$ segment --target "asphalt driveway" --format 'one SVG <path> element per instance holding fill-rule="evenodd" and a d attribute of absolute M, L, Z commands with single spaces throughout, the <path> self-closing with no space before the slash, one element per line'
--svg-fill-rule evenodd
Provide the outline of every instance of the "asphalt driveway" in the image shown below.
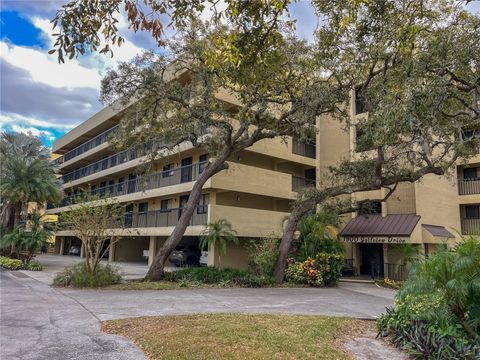
<path fill-rule="evenodd" d="M 336 288 L 311 288 L 213 289 L 140 291 L 56 289 L 49 286 L 51 281 L 53 268 L 49 267 L 51 271 L 39 272 L 18 271 L 14 272 L 0 271 L 0 359 L 144 359 L 144 355 L 130 342 L 125 339 L 100 332 L 100 321 L 129 317 L 201 313 L 239 312 L 244 313 L 278 313 L 345 316 L 372 319 L 384 312 L 385 307 L 393 305 L 394 291 L 378 287 L 374 284 L 342 283 Z"/>
<path fill-rule="evenodd" d="M 29 277 L 20 272 L 7 272 L 0 269 L 0 359 L 11 360 L 50 360 L 109 359 L 116 360 L 145 359 L 143 353 L 132 343 L 121 337 L 103 333 L 100 329 L 100 323 L 97 317 L 80 303 L 43 283 Z"/>

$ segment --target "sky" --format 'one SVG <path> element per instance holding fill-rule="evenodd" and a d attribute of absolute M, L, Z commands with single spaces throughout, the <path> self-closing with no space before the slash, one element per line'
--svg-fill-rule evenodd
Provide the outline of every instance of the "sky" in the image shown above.
<path fill-rule="evenodd" d="M 122 61 L 127 61 L 144 50 L 157 48 L 149 33 L 144 32 L 134 33 L 128 29 L 128 25 L 123 14 L 119 14 L 119 32 L 127 40 L 121 47 L 115 48 L 113 57 L 97 54 L 92 54 L 65 61 L 65 64 L 58 64 L 56 54 L 48 55 L 48 51 L 53 48 L 52 28 L 50 22 L 56 12 L 67 0 L 0 0 L 0 131 L 28 132 L 41 137 L 47 146 L 67 132 L 99 111 L 104 106 L 99 102 L 100 81 L 108 70 L 114 68 Z M 304 38 L 309 38 L 317 24 L 317 19 L 309 1 L 301 0 L 292 6 L 291 13 L 297 20 L 297 34 Z M 474 11 L 480 11 L 480 4 L 478 0 L 469 6 Z"/>

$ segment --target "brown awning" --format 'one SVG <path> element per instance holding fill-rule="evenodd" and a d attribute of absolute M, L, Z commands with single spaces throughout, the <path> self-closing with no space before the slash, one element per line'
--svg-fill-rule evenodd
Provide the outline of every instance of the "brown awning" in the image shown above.
<path fill-rule="evenodd" d="M 431 235 L 438 237 L 454 238 L 454 234 L 453 236 L 445 227 L 441 226 L 425 224 L 422 224 L 422 227 L 426 229 Z"/>
<path fill-rule="evenodd" d="M 353 218 L 340 233 L 341 236 L 410 236 L 415 227 L 420 219 L 420 215 L 410 214 L 395 214 L 383 216 L 376 214 L 372 214 L 370 215 L 363 215 Z"/>

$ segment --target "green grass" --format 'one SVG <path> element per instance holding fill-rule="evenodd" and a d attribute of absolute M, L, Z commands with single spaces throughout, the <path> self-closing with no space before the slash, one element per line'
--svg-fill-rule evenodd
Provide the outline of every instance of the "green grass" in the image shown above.
<path fill-rule="evenodd" d="M 129 281 L 104 287 L 103 289 L 110 290 L 174 290 L 197 289 L 206 288 L 210 289 L 219 288 L 235 288 L 250 287 L 248 286 L 240 285 L 230 282 L 224 282 L 209 284 L 197 281 L 169 281 L 164 280 L 160 281 L 156 281 L 152 282 L 148 281 Z M 288 283 L 287 282 L 280 284 L 276 284 L 266 285 L 262 287 L 272 288 L 276 287 L 287 288 L 309 287 L 310 286 Z"/>
<path fill-rule="evenodd" d="M 345 318 L 316 316 L 223 314 L 207 314 L 202 315 L 144 317 L 107 321 L 102 324 L 103 331 L 124 336 L 135 342 L 145 353 L 151 359 L 253 359 L 352 359 L 338 348 L 339 337 L 349 327 L 355 325 L 355 320 Z"/>

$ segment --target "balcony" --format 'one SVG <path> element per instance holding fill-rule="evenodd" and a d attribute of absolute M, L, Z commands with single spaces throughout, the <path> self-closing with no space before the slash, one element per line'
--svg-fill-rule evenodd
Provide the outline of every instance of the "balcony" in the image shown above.
<path fill-rule="evenodd" d="M 308 179 L 300 177 L 294 176 L 292 176 L 292 190 L 293 192 L 297 192 L 306 187 L 315 187 L 316 185 L 316 181 L 312 179 Z"/>
<path fill-rule="evenodd" d="M 463 179 L 458 181 L 458 185 L 459 195 L 465 195 L 480 194 L 480 179 L 473 178 L 475 179 Z"/>
<path fill-rule="evenodd" d="M 62 156 L 54 160 L 55 164 L 59 165 L 92 149 L 108 141 L 109 136 L 114 134 L 118 127 L 118 125 L 109 129 L 90 140 L 71 150 Z"/>
<path fill-rule="evenodd" d="M 68 173 L 62 176 L 63 183 L 67 183 L 93 174 L 119 165 L 141 157 L 146 155 L 150 153 L 152 149 L 152 145 L 148 144 L 138 148 L 131 148 L 110 156 L 76 170 Z"/>
<path fill-rule="evenodd" d="M 315 143 L 303 141 L 295 138 L 293 138 L 292 141 L 292 153 L 295 154 L 314 159 L 316 158 L 316 147 Z"/>
<path fill-rule="evenodd" d="M 168 170 L 145 175 L 123 182 L 110 185 L 92 190 L 88 193 L 93 196 L 104 197 L 115 197 L 135 193 L 188 182 L 195 181 L 201 173 L 207 164 L 207 161 L 186 166 Z M 63 198 L 59 205 L 61 207 L 72 205 L 81 201 L 85 198 L 80 194 Z"/>
<path fill-rule="evenodd" d="M 123 217 L 117 220 L 112 224 L 112 228 L 145 228 L 172 227 L 176 226 L 183 210 L 183 208 L 172 208 L 170 209 L 164 209 L 133 213 L 125 213 Z M 189 226 L 206 225 L 208 220 L 208 205 L 199 205 L 190 220 Z"/>
<path fill-rule="evenodd" d="M 480 218 L 472 218 L 470 219 L 464 218 L 462 219 L 461 220 L 461 230 L 462 234 L 467 235 L 480 235 Z"/>

